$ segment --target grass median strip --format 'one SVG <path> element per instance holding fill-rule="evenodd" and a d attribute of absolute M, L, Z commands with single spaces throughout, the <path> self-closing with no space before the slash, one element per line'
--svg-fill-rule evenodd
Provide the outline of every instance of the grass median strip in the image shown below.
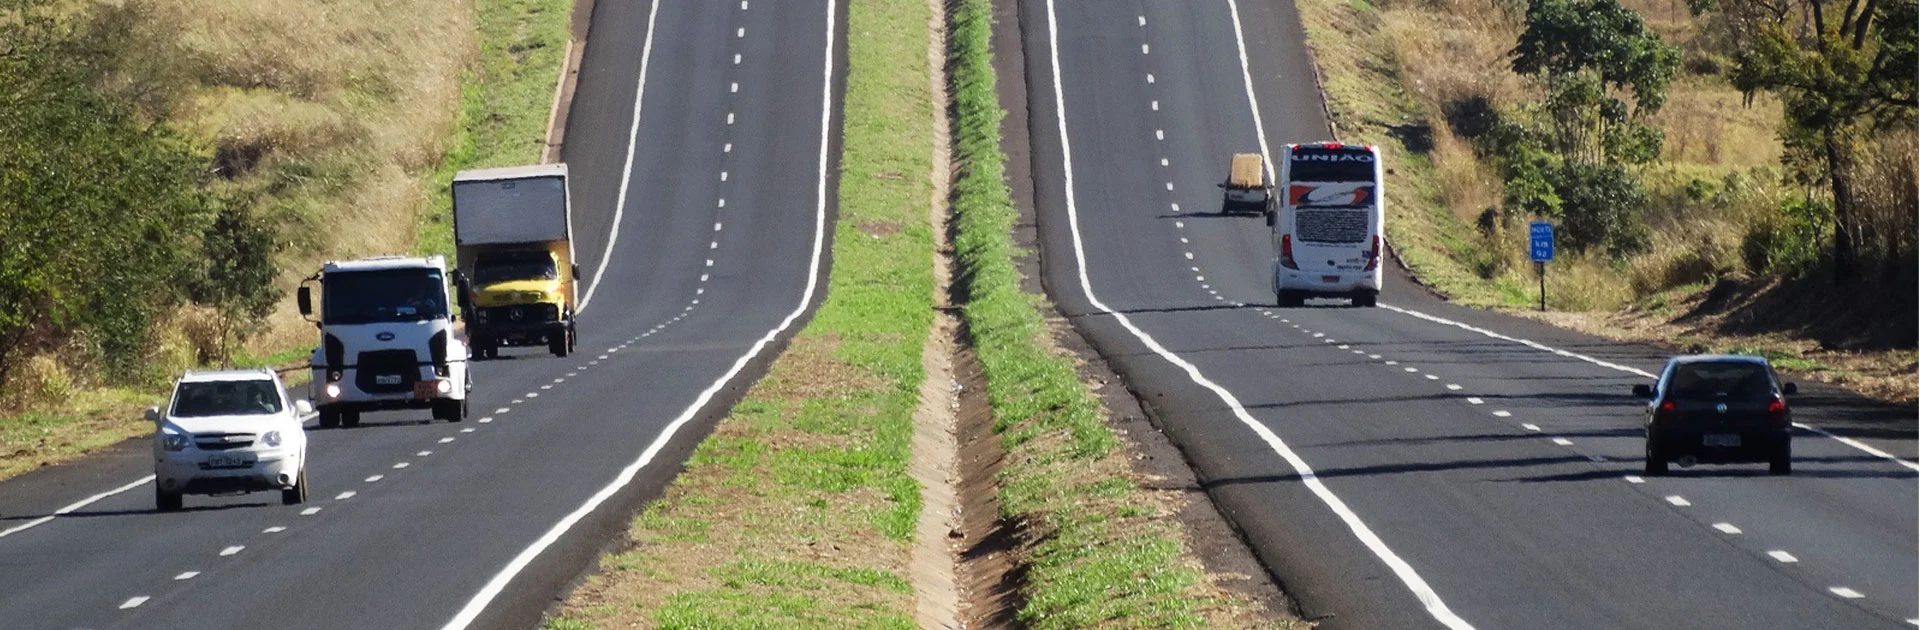
<path fill-rule="evenodd" d="M 920 353 L 933 318 L 932 237 L 926 218 L 934 137 L 926 53 L 929 10 L 924 0 L 855 0 L 848 5 L 848 61 L 838 211 L 828 298 L 765 376 L 701 444 L 665 496 L 645 509 L 628 534 L 628 549 L 608 555 L 547 628 L 625 627 L 635 624 L 672 628 L 755 627 L 912 628 L 914 601 L 908 581 L 908 550 L 921 502 L 919 487 L 908 473 L 912 417 L 923 375 Z"/>

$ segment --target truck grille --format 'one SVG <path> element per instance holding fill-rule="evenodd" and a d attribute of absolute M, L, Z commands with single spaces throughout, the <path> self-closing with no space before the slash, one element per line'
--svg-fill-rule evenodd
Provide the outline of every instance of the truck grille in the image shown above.
<path fill-rule="evenodd" d="M 530 323 L 543 323 L 559 321 L 557 305 L 543 303 L 483 308 L 478 320 L 497 325 L 508 325 Z"/>
<path fill-rule="evenodd" d="M 364 351 L 359 355 L 355 382 L 359 390 L 370 393 L 395 393 L 412 391 L 415 382 L 419 380 L 420 367 L 416 353 L 410 349 Z"/>

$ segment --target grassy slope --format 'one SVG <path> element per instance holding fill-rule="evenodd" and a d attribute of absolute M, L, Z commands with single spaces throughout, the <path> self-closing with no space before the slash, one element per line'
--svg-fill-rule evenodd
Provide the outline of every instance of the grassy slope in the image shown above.
<path fill-rule="evenodd" d="M 470 19 L 449 15 L 446 4 L 380 13 L 358 2 L 338 3 L 325 11 L 325 28 L 311 28 L 309 7 L 286 14 L 281 3 L 226 0 L 228 7 L 218 14 L 163 10 L 147 14 L 128 50 L 156 48 L 196 58 L 209 65 L 205 77 L 176 78 L 181 69 L 149 68 L 147 81 L 197 81 L 170 89 L 196 94 L 176 113 L 183 124 L 208 137 L 210 143 L 274 142 L 283 152 L 265 176 L 286 177 L 283 172 L 333 172 L 336 176 L 305 187 L 278 187 L 286 197 L 273 202 L 294 221 L 316 221 L 333 240 L 311 243 L 312 252 L 288 256 L 286 274 L 302 276 L 313 259 L 418 249 L 430 251 L 452 237 L 444 224 L 445 204 L 436 204 L 421 224 L 418 248 L 408 232 L 422 200 L 438 192 L 458 167 L 538 161 L 554 84 L 562 59 L 571 0 L 477 0 L 481 64 L 462 78 L 458 132 L 443 160 L 439 156 L 453 111 L 435 110 L 441 89 L 450 95 L 457 65 L 474 32 Z M 41 368 L 31 384 L 37 389 L 32 410 L 0 417 L 0 479 L 70 459 L 151 431 L 137 411 L 164 398 L 168 382 L 145 387 L 86 387 L 64 371 Z M 313 329 L 288 313 L 280 313 L 275 331 L 235 353 L 235 366 L 284 366 L 305 361 Z M 196 322 L 188 312 L 163 332 L 154 370 L 171 374 L 190 367 Z M 238 90 L 217 85 L 225 75 L 244 71 L 281 86 Z M 259 50 L 318 51 L 300 56 L 258 55 Z M 443 61 L 416 65 L 410 57 L 423 53 Z M 349 130 L 337 128 L 347 117 L 361 120 Z M 395 16 L 436 15 L 414 23 Z M 287 97 L 297 86 L 307 101 Z M 301 382 L 303 372 L 289 374 L 289 384 Z M 349 36 L 373 38 L 374 47 Z M 257 185 L 244 179 L 228 185 Z"/>
<path fill-rule="evenodd" d="M 644 510 L 628 535 L 629 549 L 603 558 L 601 571 L 569 598 L 562 616 L 547 623 L 551 628 L 624 627 L 635 623 L 672 628 L 766 627 L 912 628 L 913 601 L 907 579 L 908 545 L 920 507 L 919 487 L 908 475 L 912 414 L 923 375 L 919 356 L 932 321 L 932 242 L 926 214 L 934 136 L 926 59 L 928 9 L 924 0 L 858 0 L 850 4 L 844 138 L 830 293 L 808 326 L 698 449 L 664 497 Z"/>

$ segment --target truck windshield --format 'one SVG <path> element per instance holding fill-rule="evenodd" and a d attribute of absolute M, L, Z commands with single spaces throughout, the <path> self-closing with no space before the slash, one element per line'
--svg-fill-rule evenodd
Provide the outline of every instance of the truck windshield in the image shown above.
<path fill-rule="evenodd" d="M 271 414 L 280 412 L 282 408 L 280 397 L 272 382 L 261 380 L 244 381 L 183 382 L 176 391 L 171 415 L 175 417 L 206 417 L 215 416 Z"/>
<path fill-rule="evenodd" d="M 518 280 L 554 279 L 558 278 L 558 271 L 553 259 L 549 256 L 543 254 L 538 256 L 483 258 L 476 263 L 475 280 L 479 285 L 486 285 L 502 282 Z"/>
<path fill-rule="evenodd" d="M 393 269 L 385 270 L 328 273 L 323 280 L 323 319 L 324 323 L 344 325 L 438 319 L 448 316 L 443 274 L 437 269 Z"/>

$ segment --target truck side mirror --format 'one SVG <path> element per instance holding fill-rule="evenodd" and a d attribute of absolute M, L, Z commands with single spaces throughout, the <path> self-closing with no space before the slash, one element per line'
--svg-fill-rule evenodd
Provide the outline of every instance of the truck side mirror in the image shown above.
<path fill-rule="evenodd" d="M 312 313 L 312 304 L 310 287 L 302 286 L 297 289 L 296 298 L 298 309 L 301 315 L 309 317 Z"/>

